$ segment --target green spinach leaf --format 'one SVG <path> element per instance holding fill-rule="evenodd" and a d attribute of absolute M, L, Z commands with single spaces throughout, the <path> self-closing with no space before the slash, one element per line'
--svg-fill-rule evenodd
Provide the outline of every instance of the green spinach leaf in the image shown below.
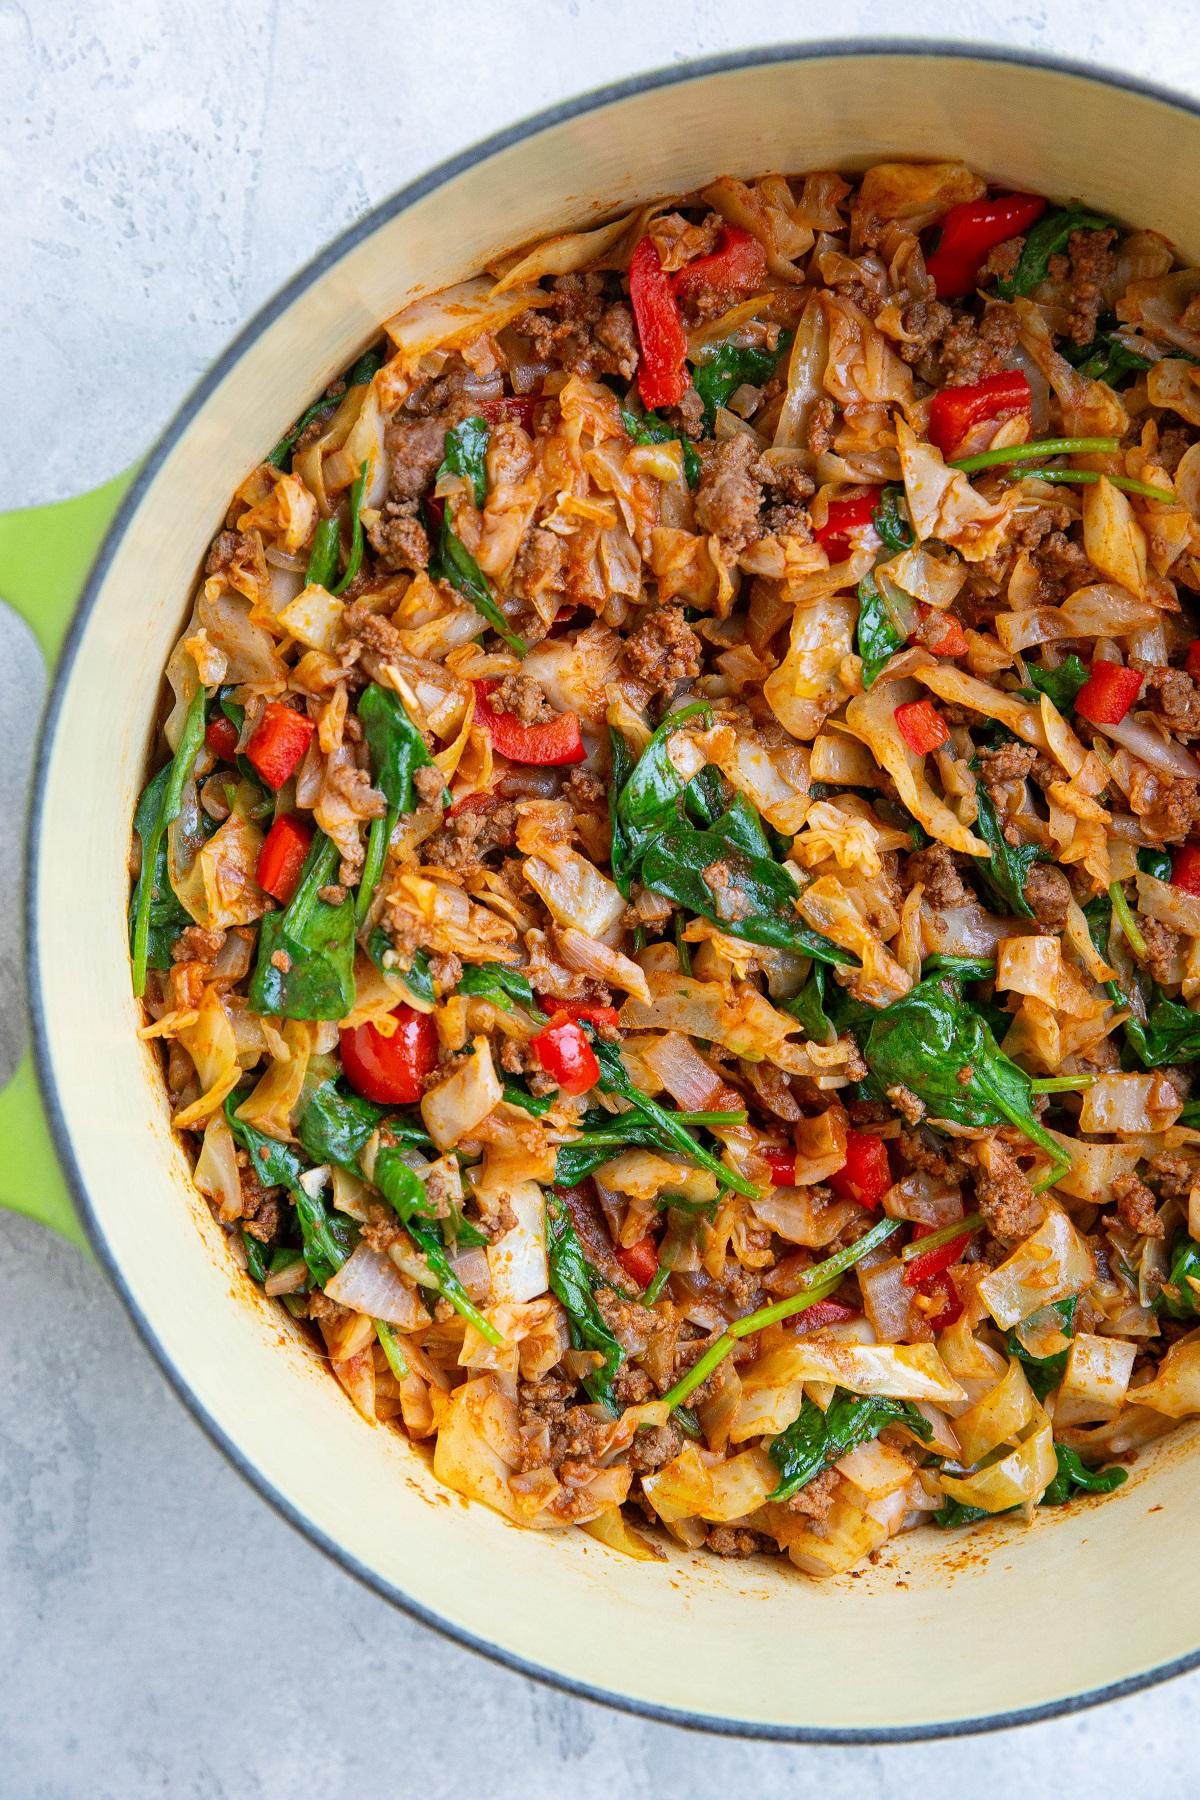
<path fill-rule="evenodd" d="M 702 472 L 700 459 L 693 445 L 684 433 L 654 410 L 638 415 L 622 406 L 621 419 L 626 431 L 635 444 L 646 444 L 679 441 L 681 445 L 684 475 L 689 487 L 693 489 L 697 486 Z"/>
<path fill-rule="evenodd" d="M 492 594 L 485 576 L 474 558 L 452 529 L 448 517 L 444 514 L 435 555 L 431 560 L 428 571 L 431 578 L 446 580 L 468 599 L 477 612 L 488 621 L 502 639 L 517 656 L 523 658 L 527 652 L 527 646 L 512 629 Z"/>
<path fill-rule="evenodd" d="M 725 406 L 737 389 L 744 384 L 761 386 L 771 378 L 781 358 L 790 347 L 792 334 L 783 334 L 775 351 L 739 346 L 729 339 L 711 357 L 694 368 L 693 385 L 705 405 L 703 428 L 705 435 L 712 435 L 718 409 Z"/>
<path fill-rule="evenodd" d="M 594 1299 L 593 1288 L 601 1280 L 586 1260 L 565 1199 L 551 1195 L 546 1204 L 546 1229 L 550 1287 L 567 1312 L 573 1348 L 595 1351 L 604 1357 L 603 1366 L 584 1379 L 584 1386 L 592 1399 L 616 1414 L 619 1410 L 612 1384 L 625 1359 L 625 1353 L 605 1321 Z"/>
<path fill-rule="evenodd" d="M 923 981 L 876 1015 L 862 1051 L 873 1076 L 885 1089 L 901 1083 L 922 1099 L 932 1117 L 980 1127 L 1011 1123 L 1052 1158 L 1052 1170 L 1037 1186 L 1045 1187 L 1069 1166 L 1059 1146 L 1041 1126 L 1033 1110 L 1030 1077 L 1000 1050 L 988 1025 L 962 998 L 960 983 L 952 975 L 940 974 Z"/>
<path fill-rule="evenodd" d="M 706 723 L 711 722 L 711 709 L 706 702 L 696 702 L 669 714 L 653 733 L 617 796 L 617 812 L 624 826 L 640 833 L 659 827 L 678 816 L 677 803 L 688 785 L 676 770 L 668 755 L 668 740 L 678 728 L 698 716 L 703 716 Z"/>
<path fill-rule="evenodd" d="M 360 697 L 357 710 L 370 752 L 372 781 L 399 816 L 416 811 L 421 802 L 412 779 L 417 769 L 435 764 L 422 735 L 412 723 L 398 695 L 372 682 Z M 443 789 L 442 805 L 448 805 L 448 796 Z"/>
<path fill-rule="evenodd" d="M 992 851 L 991 859 L 978 856 L 973 858 L 980 877 L 992 897 L 1006 912 L 1029 918 L 1034 918 L 1033 909 L 1025 894 L 1025 883 L 1034 864 L 1046 858 L 1041 845 L 1011 845 L 1006 840 L 995 808 L 981 780 L 976 787 L 978 814 L 974 829 Z M 978 770 L 977 759 L 970 767 Z"/>
<path fill-rule="evenodd" d="M 1074 714 L 1074 700 L 1088 678 L 1088 671 L 1076 654 L 1071 652 L 1056 669 L 1047 669 L 1031 664 L 1026 665 L 1034 690 L 1019 690 L 1024 697 L 1035 700 L 1040 693 L 1045 693 L 1060 713 L 1069 720 Z"/>
<path fill-rule="evenodd" d="M 317 831 L 294 896 L 282 912 L 266 914 L 260 923 L 258 953 L 249 993 L 251 1009 L 261 1015 L 309 1019 L 340 1020 L 353 1008 L 355 994 L 354 965 L 355 905 L 350 894 L 337 906 L 320 899 L 318 890 L 333 881 L 339 857 L 336 843 Z"/>
<path fill-rule="evenodd" d="M 1021 256 L 1012 277 L 998 281 L 996 291 L 999 298 L 1006 300 L 1025 295 L 1047 278 L 1049 261 L 1052 256 L 1066 252 L 1072 232 L 1082 229 L 1102 229 L 1116 224 L 1111 218 L 1077 208 L 1051 210 L 1044 214 L 1026 234 Z"/>
<path fill-rule="evenodd" d="M 607 1043 L 592 1034 L 592 1046 L 601 1070 L 599 1085 L 601 1092 L 617 1094 L 629 1101 L 632 1109 L 657 1130 L 659 1146 L 674 1151 L 682 1151 L 696 1165 L 711 1172 L 722 1186 L 753 1199 L 758 1197 L 758 1189 L 699 1145 L 692 1137 L 685 1122 L 687 1115 L 672 1114 L 634 1086 L 623 1064 L 618 1047 Z M 628 1114 L 621 1119 L 622 1129 L 626 1126 Z"/>
<path fill-rule="evenodd" d="M 885 606 L 873 574 L 868 573 L 859 583 L 858 594 L 860 608 L 856 632 L 857 651 L 862 660 L 863 686 L 868 690 L 893 654 L 903 647 L 905 640 L 897 630 Z"/>
<path fill-rule="evenodd" d="M 771 1443 L 768 1453 L 780 1471 L 780 1484 L 768 1498 L 775 1503 L 784 1501 L 843 1456 L 860 1445 L 878 1437 L 880 1431 L 889 1424 L 902 1423 L 926 1443 L 930 1441 L 933 1428 L 911 1402 L 877 1397 L 860 1397 L 837 1387 L 824 1413 L 808 1395 L 804 1396 L 799 1416 Z"/>
<path fill-rule="evenodd" d="M 437 472 L 435 480 L 448 473 L 454 473 L 466 479 L 470 486 L 476 508 L 481 509 L 485 506 L 488 484 L 486 460 L 490 431 L 487 421 L 481 415 L 473 415 L 445 433 L 444 461 Z"/>
<path fill-rule="evenodd" d="M 302 1147 L 315 1164 L 335 1164 L 354 1173 L 359 1174 L 358 1158 L 371 1136 L 379 1127 L 385 1116 L 385 1110 L 350 1090 L 344 1083 L 330 1080 L 315 1090 L 299 1120 L 297 1132 Z"/>
<path fill-rule="evenodd" d="M 364 551 L 364 537 L 361 513 L 367 477 L 368 464 L 365 460 L 360 466 L 359 472 L 351 487 L 350 503 L 351 547 L 346 567 L 339 581 L 328 590 L 334 595 L 341 595 L 360 572 Z"/>
<path fill-rule="evenodd" d="M 497 963 L 466 965 L 458 985 L 457 992 L 487 999 L 502 1009 L 512 1012 L 514 1000 L 529 1009 L 537 1018 L 539 1010 L 529 979 L 518 971 Z"/>
<path fill-rule="evenodd" d="M 1060 1505 L 1075 1497 L 1079 1492 L 1108 1493 L 1123 1485 L 1127 1478 L 1126 1469 L 1116 1466 L 1100 1471 L 1091 1470 L 1084 1465 L 1076 1452 L 1056 1442 L 1054 1447 L 1058 1468 L 1058 1472 L 1045 1491 L 1039 1504 L 1045 1506 Z"/>
<path fill-rule="evenodd" d="M 1028 1382 L 1037 1399 L 1042 1402 L 1063 1377 L 1069 1352 L 1064 1350 L 1045 1358 L 1036 1358 L 1022 1345 L 1013 1327 L 1008 1334 L 1008 1353 L 1022 1361 Z M 1062 1329 L 1065 1335 L 1071 1336 L 1077 1297 L 1073 1296 L 1066 1300 L 1052 1303 L 1053 1309 L 1060 1314 L 1064 1322 Z"/>
<path fill-rule="evenodd" d="M 873 513 L 873 524 L 885 546 L 894 553 L 899 553 L 912 546 L 915 540 L 907 505 L 905 490 L 902 485 L 890 484 L 883 488 L 879 501 Z"/>
<path fill-rule="evenodd" d="M 1173 1298 L 1164 1292 L 1162 1296 L 1162 1307 L 1174 1319 L 1193 1319 L 1200 1311 L 1200 1297 L 1190 1283 L 1189 1276 L 1200 1281 L 1200 1246 L 1186 1233 L 1180 1233 L 1174 1241 L 1171 1266 L 1168 1279 L 1171 1286 L 1178 1291 L 1178 1299 Z"/>
<path fill-rule="evenodd" d="M 153 778 L 141 796 L 134 816 L 134 828 L 141 842 L 142 856 L 141 868 L 131 901 L 131 950 L 134 994 L 142 996 L 151 947 L 150 937 L 155 906 L 158 910 L 155 955 L 161 955 L 165 947 L 167 960 L 152 966 L 170 967 L 169 944 L 163 941 L 178 904 L 167 874 L 166 845 L 168 827 L 180 814 L 184 787 L 205 734 L 206 692 L 201 684 L 189 705 L 173 760 Z"/>

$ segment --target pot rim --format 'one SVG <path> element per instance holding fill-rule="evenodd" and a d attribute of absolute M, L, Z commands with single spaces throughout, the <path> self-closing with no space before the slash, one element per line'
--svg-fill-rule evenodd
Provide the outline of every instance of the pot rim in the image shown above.
<path fill-rule="evenodd" d="M 168 1354 L 145 1317 L 93 1212 L 61 1108 L 49 1046 L 38 952 L 38 858 L 48 771 L 64 697 L 83 635 L 105 578 L 131 520 L 178 439 L 246 352 L 288 307 L 359 244 L 425 197 L 504 150 L 617 101 L 724 73 L 779 64 L 862 57 L 920 57 L 1005 64 L 1055 73 L 1138 95 L 1200 118 L 1200 102 L 1166 86 L 1081 61 L 1004 45 L 915 38 L 864 37 L 775 44 L 699 57 L 642 73 L 576 95 L 527 117 L 446 159 L 372 208 L 324 247 L 253 315 L 186 397 L 140 465 L 102 542 L 60 652 L 39 732 L 25 842 L 25 959 L 33 1060 L 52 1142 L 87 1239 L 159 1368 L 184 1406 L 237 1471 L 290 1525 L 359 1581 L 423 1625 L 509 1670 L 585 1700 L 660 1723 L 716 1735 L 786 1743 L 855 1745 L 915 1742 L 982 1734 L 1062 1717 L 1135 1694 L 1200 1667 L 1200 1649 L 1141 1674 L 1038 1706 L 926 1725 L 828 1728 L 742 1721 L 655 1704 L 576 1680 L 504 1649 L 443 1618 L 380 1575 L 304 1515 L 230 1438 L 197 1397 L 181 1367 Z"/>

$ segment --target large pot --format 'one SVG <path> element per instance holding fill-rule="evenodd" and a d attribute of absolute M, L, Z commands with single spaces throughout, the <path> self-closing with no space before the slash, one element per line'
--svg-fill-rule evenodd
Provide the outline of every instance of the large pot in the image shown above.
<path fill-rule="evenodd" d="M 1044 1716 L 1134 1688 L 1200 1662 L 1200 1509 L 1194 1507 L 1196 1425 L 1144 1455 L 1120 1495 L 974 1534 L 902 1536 L 859 1576 L 816 1584 L 779 1561 L 728 1564 L 677 1550 L 668 1565 L 631 1562 L 580 1533 L 525 1533 L 438 1487 L 422 1457 L 399 1434 L 366 1426 L 312 1350 L 233 1265 L 171 1132 L 156 1059 L 139 1040 L 126 945 L 128 835 L 165 662 L 228 496 L 297 414 L 412 295 L 462 278 L 499 250 L 728 172 L 864 167 L 884 157 L 963 158 L 990 179 L 1088 203 L 1166 233 L 1189 261 L 1200 261 L 1200 118 L 1191 104 L 1092 72 L 995 52 L 853 45 L 746 53 L 638 79 L 556 109 L 453 160 L 381 206 L 304 270 L 243 332 L 176 417 L 131 490 L 99 558 L 60 671 L 46 724 L 32 834 L 30 916 L 33 998 L 41 1082 L 60 1151 L 93 1242 L 160 1363 L 201 1422 L 267 1498 L 323 1548 L 411 1613 L 514 1667 L 655 1716 L 721 1730 L 831 1739 L 918 1736 Z"/>

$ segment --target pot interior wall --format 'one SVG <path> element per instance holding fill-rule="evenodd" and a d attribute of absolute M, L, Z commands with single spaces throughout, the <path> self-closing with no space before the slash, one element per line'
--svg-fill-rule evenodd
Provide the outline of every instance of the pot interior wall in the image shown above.
<path fill-rule="evenodd" d="M 527 1534 L 437 1488 L 421 1455 L 395 1434 L 363 1425 L 315 1357 L 248 1288 L 190 1184 L 151 1057 L 138 1041 L 125 944 L 128 828 L 168 654 L 228 496 L 295 415 L 413 293 L 458 279 L 501 249 L 730 172 L 863 167 L 882 157 L 962 157 L 993 180 L 1088 202 L 1167 233 L 1187 257 L 1200 255 L 1193 194 L 1200 165 L 1200 122 L 1184 109 L 1063 72 L 973 58 L 875 53 L 790 60 L 711 73 L 625 96 L 514 141 L 371 222 L 254 326 L 167 437 L 97 584 L 59 695 L 43 780 L 36 847 L 36 945 L 44 1073 L 99 1242 L 158 1353 L 229 1448 L 295 1518 L 385 1588 L 465 1636 L 560 1678 L 643 1705 L 785 1731 L 911 1730 L 1044 1706 L 1126 1680 L 1196 1652 L 1200 1519 L 1190 1502 L 1192 1429 L 1147 1458 L 1118 1498 L 947 1544 L 930 1532 L 900 1540 L 861 1576 L 815 1585 L 780 1564 L 730 1564 L 677 1552 L 668 1565 L 632 1564 L 580 1534 Z"/>

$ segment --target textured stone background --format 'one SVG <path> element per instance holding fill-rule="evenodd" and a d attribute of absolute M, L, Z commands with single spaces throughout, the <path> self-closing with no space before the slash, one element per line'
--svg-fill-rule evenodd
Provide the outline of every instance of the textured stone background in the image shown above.
<path fill-rule="evenodd" d="M 1073 1790 L 1101 1800 L 1200 1794 L 1194 1753 L 1200 1674 L 1104 1710 L 999 1736 L 888 1748 L 793 1748 L 696 1737 L 571 1700 L 473 1658 L 389 1608 L 308 1547 L 240 1482 L 172 1397 L 95 1267 L 35 1226 L 0 1215 L 0 1795 L 5 1800 L 281 1800 L 292 1795 L 518 1799 L 819 1793 L 827 1800 L 904 1800 L 933 1791 L 985 1792 L 999 1800 Z M 429 164 L 557 98 L 646 67 L 749 43 L 836 35 L 937 36 L 1052 50 L 1200 93 L 1196 0 L 1150 10 L 1099 0 L 1040 5 L 848 0 L 838 9 L 782 0 L 769 9 L 750 0 L 527 0 L 520 8 L 473 0 L 450 6 L 307 4 L 300 0 L 0 0 L 0 181 L 4 219 L 0 348 L 10 425 L 0 438 L 0 492 L 6 507 L 64 498 L 108 478 L 144 449 L 205 365 L 268 294 L 340 228 Z M 28 715 L 28 687 L 0 695 L 0 803 L 14 795 L 12 717 Z M 11 895 L 0 891 L 0 982 L 13 958 Z M 1052 1596 L 1031 1629 L 1111 1629 L 1111 1620 L 1056 1621 Z M 5 868 L 11 867 L 12 823 L 0 817 Z"/>

